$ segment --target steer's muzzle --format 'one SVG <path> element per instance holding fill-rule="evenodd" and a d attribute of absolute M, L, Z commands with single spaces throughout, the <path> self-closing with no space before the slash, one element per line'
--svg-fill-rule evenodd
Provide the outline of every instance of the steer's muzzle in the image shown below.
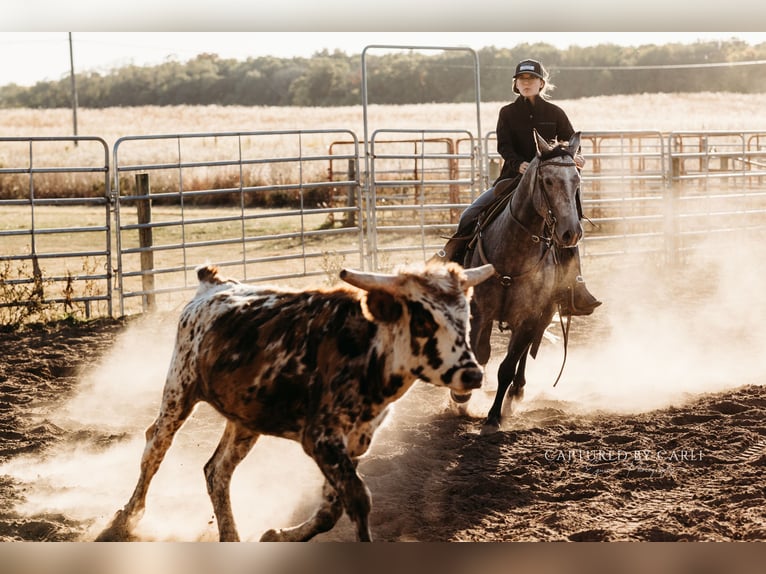
<path fill-rule="evenodd" d="M 474 367 L 464 369 L 460 376 L 461 383 L 464 390 L 470 390 L 480 388 L 482 384 L 483 376 L 481 369 Z"/>

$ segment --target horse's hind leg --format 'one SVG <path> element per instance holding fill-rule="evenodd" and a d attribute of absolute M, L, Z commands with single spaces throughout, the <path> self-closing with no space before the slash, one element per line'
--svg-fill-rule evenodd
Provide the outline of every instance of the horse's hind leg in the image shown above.
<path fill-rule="evenodd" d="M 485 367 L 490 357 L 491 349 L 490 338 L 493 324 L 491 321 L 487 323 L 482 323 L 480 314 L 478 310 L 473 307 L 473 317 L 471 325 L 471 345 L 478 362 L 482 367 Z M 451 390 L 448 411 L 462 416 L 466 414 L 468 410 L 468 403 L 472 394 L 470 391 L 466 393 L 458 394 Z"/>
<path fill-rule="evenodd" d="M 508 391 L 508 398 L 515 402 L 520 402 L 524 396 L 524 390 L 526 383 L 525 373 L 526 363 L 529 356 L 529 347 L 527 347 L 520 360 L 519 360 L 512 384 Z"/>
<path fill-rule="evenodd" d="M 472 324 L 471 329 L 471 343 L 472 349 L 476 357 L 477 361 L 480 365 L 484 366 L 488 363 L 491 353 L 491 336 L 493 321 L 483 322 L 480 321 L 479 312 L 475 310 L 475 320 Z"/>

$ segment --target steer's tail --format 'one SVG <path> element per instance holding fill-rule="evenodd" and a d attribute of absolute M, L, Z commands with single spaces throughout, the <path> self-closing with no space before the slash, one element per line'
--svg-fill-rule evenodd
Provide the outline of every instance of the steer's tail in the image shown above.
<path fill-rule="evenodd" d="M 220 284 L 225 282 L 220 276 L 218 267 L 210 265 L 206 265 L 197 268 L 197 274 L 198 278 L 201 283 L 205 282 L 213 284 Z"/>
<path fill-rule="evenodd" d="M 221 277 L 218 267 L 211 265 L 204 265 L 197 268 L 197 274 L 200 284 L 197 293 L 197 295 L 205 292 L 212 287 L 224 284 L 238 284 L 239 282 L 233 279 Z"/>

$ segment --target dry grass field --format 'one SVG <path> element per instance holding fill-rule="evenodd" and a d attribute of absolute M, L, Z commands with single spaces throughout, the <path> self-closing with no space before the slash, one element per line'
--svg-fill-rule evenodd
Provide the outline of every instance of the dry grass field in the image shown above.
<path fill-rule="evenodd" d="M 100 136 L 111 146 L 117 138 L 129 135 L 204 132 L 318 129 L 350 129 L 363 136 L 363 114 L 361 105 L 329 108 L 206 106 L 198 107 L 188 106 L 88 109 L 78 109 L 78 135 Z M 552 101 L 566 110 L 575 128 L 585 131 L 618 130 L 656 130 L 665 132 L 687 130 L 748 130 L 766 127 L 757 125 L 766 107 L 766 94 L 695 93 L 691 94 L 646 94 L 631 96 L 611 96 L 584 98 L 575 100 L 556 100 L 554 91 Z M 370 106 L 368 112 L 369 128 L 467 129 L 476 130 L 475 104 L 467 103 L 390 106 Z M 56 136 L 72 134 L 72 111 L 68 109 L 39 110 L 25 109 L 0 109 L 0 124 L 5 135 L 24 136 Z M 486 102 L 481 105 L 482 132 L 494 130 L 498 109 L 507 102 Z"/>
<path fill-rule="evenodd" d="M 351 130 L 361 142 L 364 137 L 364 108 L 360 105 L 328 108 L 214 106 L 156 106 L 78 110 L 78 135 L 100 137 L 106 142 L 110 155 L 117 140 L 125 136 L 302 130 Z M 594 97 L 571 100 L 557 100 L 554 92 L 552 101 L 566 110 L 575 128 L 584 131 L 632 131 L 647 130 L 663 132 L 707 130 L 752 130 L 764 127 L 757 124 L 766 105 L 766 94 L 695 93 L 691 94 L 652 94 Z M 472 103 L 388 106 L 373 105 L 368 108 L 368 134 L 380 129 L 466 130 L 477 136 L 476 105 Z M 73 134 L 72 109 L 0 109 L 0 124 L 4 136 L 40 137 L 65 136 Z M 85 144 L 77 147 L 68 144 L 51 147 L 45 162 L 52 165 L 74 165 L 88 154 L 91 158 L 94 150 Z M 290 137 L 263 139 L 247 152 L 256 157 L 290 156 L 294 145 Z M 0 141 L 0 167 L 27 166 L 29 151 L 27 145 Z M 77 189 L 82 192 L 99 186 L 91 177 L 79 176 L 47 186 L 45 177 L 38 176 L 38 188 Z M 498 110 L 507 102 L 486 102 L 481 105 L 481 137 L 495 129 Z M 327 153 L 327 139 L 317 136 L 304 138 L 301 144 L 305 152 Z M 231 150 L 216 140 L 213 150 L 205 149 L 205 156 L 214 159 L 231 156 Z M 162 154 L 157 144 L 143 143 L 141 161 L 149 161 Z M 268 172 L 262 178 L 278 179 L 282 174 Z M 6 190 L 10 176 L 5 175 L 0 187 Z M 200 140 L 194 145 L 211 146 L 210 140 Z M 22 194 L 25 185 L 19 185 Z"/>

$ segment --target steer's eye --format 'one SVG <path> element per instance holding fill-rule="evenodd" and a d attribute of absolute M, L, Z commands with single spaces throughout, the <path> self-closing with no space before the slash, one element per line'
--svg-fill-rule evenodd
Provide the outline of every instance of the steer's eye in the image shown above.
<path fill-rule="evenodd" d="M 432 314 L 421 305 L 411 307 L 411 333 L 413 337 L 424 338 L 428 338 L 433 336 L 437 329 L 437 325 L 433 318 Z"/>

